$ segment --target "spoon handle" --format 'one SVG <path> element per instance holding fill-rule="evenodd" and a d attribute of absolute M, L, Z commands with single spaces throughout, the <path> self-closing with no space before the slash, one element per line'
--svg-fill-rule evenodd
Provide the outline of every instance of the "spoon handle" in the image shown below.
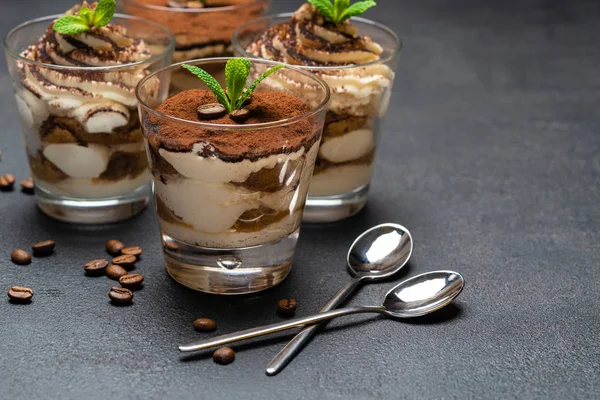
<path fill-rule="evenodd" d="M 315 324 L 304 328 L 271 360 L 266 369 L 267 375 L 271 376 L 276 374 L 285 368 L 285 367 L 317 331 L 319 324 Z M 330 299 L 320 311 L 322 313 L 332 310 L 338 306 L 356 290 L 361 283 L 361 279 L 355 277 L 345 285 Z"/>
<path fill-rule="evenodd" d="M 195 351 L 255 337 L 277 332 L 304 325 L 311 324 L 342 316 L 360 313 L 382 313 L 386 310 L 381 306 L 371 306 L 367 307 L 351 307 L 340 309 L 318 314 L 312 316 L 296 318 L 288 321 L 250 329 L 203 340 L 192 342 L 185 345 L 180 345 L 179 350 L 183 352 Z"/>

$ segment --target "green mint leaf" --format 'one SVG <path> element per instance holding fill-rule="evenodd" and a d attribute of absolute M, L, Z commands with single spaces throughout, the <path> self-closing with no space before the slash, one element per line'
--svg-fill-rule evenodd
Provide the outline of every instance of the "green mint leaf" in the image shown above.
<path fill-rule="evenodd" d="M 248 87 L 241 97 L 240 97 L 235 105 L 235 109 L 241 108 L 246 100 L 249 98 L 256 88 L 263 80 L 276 71 L 285 67 L 284 65 L 278 65 L 278 66 L 271 68 L 265 72 Z"/>
<path fill-rule="evenodd" d="M 249 59 L 244 58 L 233 58 L 228 60 L 225 69 L 225 73 L 227 85 L 227 94 L 231 104 L 235 105 L 244 90 L 251 67 Z"/>
<path fill-rule="evenodd" d="M 79 12 L 79 16 L 85 20 L 88 25 L 88 26 L 92 24 L 94 12 L 90 9 L 86 7 L 82 7 Z"/>
<path fill-rule="evenodd" d="M 342 16 L 345 11 L 350 5 L 350 0 L 335 0 L 334 5 L 334 21 L 340 21 Z"/>
<path fill-rule="evenodd" d="M 375 6 L 378 4 L 372 0 L 363 0 L 365 1 L 360 1 L 349 6 L 342 15 L 340 20 L 337 22 L 342 22 L 347 19 L 351 17 L 358 16 L 362 14 L 370 8 Z"/>
<path fill-rule="evenodd" d="M 314 6 L 324 17 L 333 21 L 334 19 L 334 7 L 330 0 L 308 0 L 308 2 Z"/>
<path fill-rule="evenodd" d="M 223 89 L 216 79 L 212 77 L 209 73 L 202 69 L 198 67 L 186 64 L 183 64 L 182 67 L 186 69 L 201 79 L 209 88 L 213 92 L 217 99 L 219 103 L 223 105 L 229 112 L 233 111 L 231 104 L 228 99 L 228 98 Z"/>
<path fill-rule="evenodd" d="M 113 16 L 115 12 L 116 5 L 115 0 L 100 0 L 97 5 L 94 12 L 93 21 L 93 25 L 96 27 L 101 27 L 105 26 L 109 23 Z"/>
<path fill-rule="evenodd" d="M 89 25 L 83 17 L 71 15 L 67 15 L 62 17 L 55 21 L 53 25 L 53 30 L 61 34 L 75 35 L 89 30 Z"/>

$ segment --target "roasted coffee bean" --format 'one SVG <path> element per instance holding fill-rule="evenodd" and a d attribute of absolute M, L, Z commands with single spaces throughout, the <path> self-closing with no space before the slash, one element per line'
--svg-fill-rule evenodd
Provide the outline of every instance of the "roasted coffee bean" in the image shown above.
<path fill-rule="evenodd" d="M 179 250 L 179 246 L 175 243 L 170 241 L 164 243 L 164 247 L 165 251 L 176 252 L 180 251 Z"/>
<path fill-rule="evenodd" d="M 31 255 L 27 252 L 21 249 L 15 249 L 11 254 L 11 261 L 16 264 L 21 265 L 26 265 L 31 263 Z"/>
<path fill-rule="evenodd" d="M 55 241 L 51 240 L 46 240 L 32 245 L 33 255 L 37 257 L 42 257 L 47 256 L 53 253 L 56 244 Z"/>
<path fill-rule="evenodd" d="M 279 313 L 285 316 L 292 316 L 295 314 L 297 307 L 297 303 L 295 299 L 283 299 L 278 302 L 277 306 Z"/>
<path fill-rule="evenodd" d="M 119 279 L 119 283 L 124 287 L 131 289 L 135 289 L 139 288 L 142 284 L 144 280 L 143 276 L 139 274 L 128 274 L 121 276 Z"/>
<path fill-rule="evenodd" d="M 206 104 L 200 105 L 197 109 L 198 118 L 202 120 L 212 120 L 221 118 L 227 114 L 227 109 L 222 104 L 218 103 L 210 103 Z"/>
<path fill-rule="evenodd" d="M 114 264 L 119 265 L 126 269 L 128 269 L 132 268 L 134 264 L 137 260 L 136 256 L 130 255 L 122 255 L 113 259 L 112 262 Z"/>
<path fill-rule="evenodd" d="M 106 274 L 110 279 L 115 280 L 119 280 L 121 276 L 127 275 L 127 271 L 122 267 L 118 265 L 111 265 L 106 268 Z"/>
<path fill-rule="evenodd" d="M 27 303 L 32 299 L 33 295 L 33 291 L 31 288 L 20 286 L 12 286 L 8 291 L 8 296 L 11 301 L 21 303 Z"/>
<path fill-rule="evenodd" d="M 217 349 L 213 354 L 213 358 L 214 362 L 219 363 L 217 364 L 225 365 L 229 364 L 233 362 L 235 358 L 235 352 L 229 347 L 224 347 Z"/>
<path fill-rule="evenodd" d="M 5 174 L 1 176 L 0 177 L 0 190 L 4 191 L 8 191 L 12 190 L 16 179 L 15 179 L 14 175 L 10 174 Z"/>
<path fill-rule="evenodd" d="M 142 249 L 138 246 L 130 246 L 132 247 L 127 247 L 122 249 L 121 254 L 126 255 L 132 255 L 138 257 L 142 254 Z"/>
<path fill-rule="evenodd" d="M 240 123 L 247 121 L 250 117 L 251 114 L 249 110 L 245 108 L 240 108 L 242 109 L 235 110 L 230 113 L 229 116 L 233 121 Z"/>
<path fill-rule="evenodd" d="M 29 194 L 33 194 L 34 192 L 34 183 L 33 179 L 30 177 L 20 182 L 21 190 L 24 193 Z"/>
<path fill-rule="evenodd" d="M 199 318 L 194 321 L 193 326 L 196 331 L 203 332 L 211 332 L 216 330 L 217 326 L 215 321 L 211 319 L 207 318 Z"/>
<path fill-rule="evenodd" d="M 103 274 L 106 270 L 109 264 L 108 260 L 102 259 L 99 259 L 95 260 L 91 260 L 84 264 L 84 268 L 86 273 L 90 275 L 99 275 Z"/>
<path fill-rule="evenodd" d="M 134 296 L 131 290 L 121 287 L 112 287 L 108 295 L 112 302 L 119 304 L 128 304 L 132 302 Z"/>
<path fill-rule="evenodd" d="M 120 255 L 123 248 L 125 247 L 123 243 L 117 240 L 112 239 L 114 240 L 109 240 L 106 244 L 106 249 L 108 253 L 114 256 L 116 256 Z"/>

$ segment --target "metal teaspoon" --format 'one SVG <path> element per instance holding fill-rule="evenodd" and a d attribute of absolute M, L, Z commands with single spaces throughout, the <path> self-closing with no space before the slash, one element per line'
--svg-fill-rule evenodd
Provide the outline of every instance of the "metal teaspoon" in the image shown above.
<path fill-rule="evenodd" d="M 391 223 L 386 223 L 371 228 L 360 235 L 351 246 L 347 255 L 347 267 L 353 278 L 332 297 L 320 311 L 321 313 L 334 309 L 358 289 L 361 284 L 368 281 L 375 281 L 384 279 L 400 271 L 408 261 L 411 256 L 413 248 L 412 234 L 403 226 Z M 280 372 L 293 359 L 316 332 L 320 325 L 316 324 L 305 328 L 294 337 L 270 362 L 266 369 L 266 373 L 271 376 Z"/>
<path fill-rule="evenodd" d="M 425 315 L 440 309 L 449 304 L 459 295 L 464 286 L 464 278 L 458 273 L 451 271 L 436 271 L 419 275 L 402 282 L 387 293 L 382 306 L 349 307 L 330 311 L 311 316 L 298 318 L 283 322 L 264 326 L 202 340 L 179 346 L 179 350 L 183 352 L 195 351 L 268 334 L 300 326 L 316 323 L 341 316 L 362 313 L 380 313 L 393 318 L 411 318 Z"/>

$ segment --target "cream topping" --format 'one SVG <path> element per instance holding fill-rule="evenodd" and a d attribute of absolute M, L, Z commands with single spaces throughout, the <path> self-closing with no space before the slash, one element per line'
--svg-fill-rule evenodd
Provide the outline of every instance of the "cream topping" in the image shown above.
<path fill-rule="evenodd" d="M 129 111 L 125 112 L 126 108 L 134 108 L 137 104 L 134 91 L 137 83 L 148 73 L 143 67 L 105 72 L 55 69 L 19 63 L 24 89 L 46 103 L 48 113 L 57 115 L 75 117 L 92 133 L 103 132 L 110 133 L 114 128 L 127 124 Z M 53 65 L 89 67 L 114 66 L 142 61 L 152 56 L 143 41 L 129 37 L 124 26 L 110 24 L 100 28 L 92 28 L 87 32 L 75 35 L 66 35 L 55 32 L 51 26 L 35 45 L 28 47 L 21 55 L 31 60 Z M 36 101 L 28 101 L 28 96 L 21 95 L 31 109 L 32 114 L 42 114 Z M 82 5 L 94 9 L 96 4 L 89 5 L 85 3 L 68 10 L 67 14 L 75 14 Z M 101 113 L 106 113 L 106 118 L 101 117 Z M 113 121 L 106 121 L 114 117 Z"/>

